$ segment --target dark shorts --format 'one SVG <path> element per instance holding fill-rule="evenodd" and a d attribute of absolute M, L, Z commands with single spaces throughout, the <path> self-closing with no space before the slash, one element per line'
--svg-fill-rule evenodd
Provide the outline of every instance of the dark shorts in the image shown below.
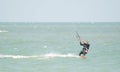
<path fill-rule="evenodd" d="M 82 51 L 79 53 L 79 56 L 84 55 L 84 57 L 87 53 L 88 52 Z"/>

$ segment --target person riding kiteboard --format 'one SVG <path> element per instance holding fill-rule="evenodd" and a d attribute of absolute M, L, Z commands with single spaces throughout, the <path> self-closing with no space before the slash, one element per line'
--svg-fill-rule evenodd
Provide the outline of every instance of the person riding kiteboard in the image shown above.
<path fill-rule="evenodd" d="M 77 37 L 79 38 L 80 44 L 82 47 L 83 45 L 83 49 L 80 51 L 79 56 L 84 57 L 85 57 L 85 56 L 88 52 L 90 46 L 89 41 L 85 40 L 82 40 L 77 32 Z"/>

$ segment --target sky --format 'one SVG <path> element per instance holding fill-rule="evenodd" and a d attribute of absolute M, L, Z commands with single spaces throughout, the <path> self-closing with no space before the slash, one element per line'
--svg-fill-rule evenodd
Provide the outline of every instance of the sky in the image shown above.
<path fill-rule="evenodd" d="M 120 0 L 0 0 L 0 22 L 120 22 Z"/>

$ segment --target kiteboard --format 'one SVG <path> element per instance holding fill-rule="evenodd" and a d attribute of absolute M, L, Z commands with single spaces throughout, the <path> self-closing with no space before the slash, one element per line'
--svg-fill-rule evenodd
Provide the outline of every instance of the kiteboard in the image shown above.
<path fill-rule="evenodd" d="M 87 57 L 84 56 L 80 56 L 80 58 L 85 59 Z"/>

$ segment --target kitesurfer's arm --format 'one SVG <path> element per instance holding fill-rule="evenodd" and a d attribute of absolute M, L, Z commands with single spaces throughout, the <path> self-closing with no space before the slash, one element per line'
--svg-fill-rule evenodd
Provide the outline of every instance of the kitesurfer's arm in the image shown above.
<path fill-rule="evenodd" d="M 80 40 L 80 45 L 83 46 L 85 44 L 81 41 Z"/>

